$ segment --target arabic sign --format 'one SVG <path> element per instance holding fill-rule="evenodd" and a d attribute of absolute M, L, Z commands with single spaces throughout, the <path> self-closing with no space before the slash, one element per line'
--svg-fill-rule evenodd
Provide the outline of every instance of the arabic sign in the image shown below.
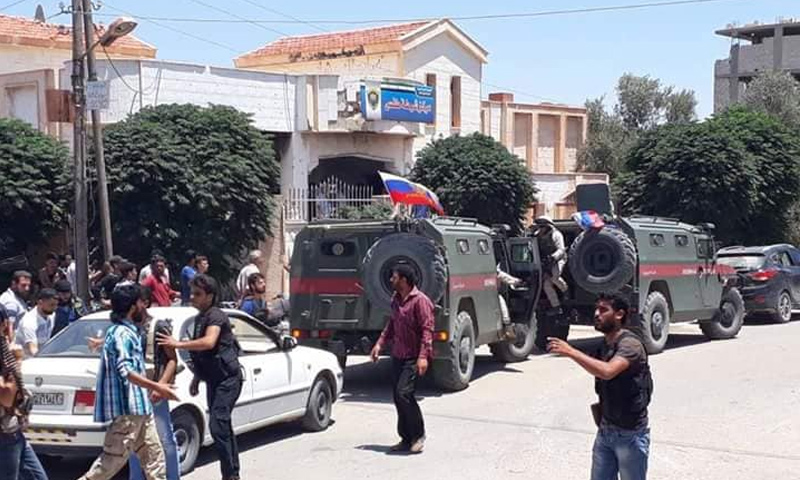
<path fill-rule="evenodd" d="M 435 123 L 435 95 L 433 87 L 420 85 L 382 84 L 378 82 L 365 82 L 361 89 L 361 108 L 366 120 L 390 120 L 423 123 Z"/>
<path fill-rule="evenodd" d="M 104 81 L 89 81 L 86 86 L 86 105 L 88 110 L 101 110 L 108 109 L 109 105 L 109 83 Z"/>

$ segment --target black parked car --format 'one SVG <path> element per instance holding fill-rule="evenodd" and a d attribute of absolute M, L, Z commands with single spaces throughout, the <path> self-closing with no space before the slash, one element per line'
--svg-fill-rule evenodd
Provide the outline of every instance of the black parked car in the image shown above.
<path fill-rule="evenodd" d="M 740 290 L 744 298 L 747 312 L 751 315 L 766 315 L 777 323 L 786 323 L 792 319 L 792 314 L 800 312 L 800 250 L 788 243 L 770 246 L 754 247 L 744 247 L 740 246 L 723 248 L 717 252 L 717 263 L 733 267 L 740 276 L 742 284 Z"/>

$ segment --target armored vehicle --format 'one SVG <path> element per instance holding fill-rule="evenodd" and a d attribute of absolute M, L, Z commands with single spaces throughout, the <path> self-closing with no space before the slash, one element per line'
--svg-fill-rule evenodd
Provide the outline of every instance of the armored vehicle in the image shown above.
<path fill-rule="evenodd" d="M 631 325 L 640 335 L 649 353 L 658 353 L 665 348 L 671 323 L 698 321 L 702 332 L 710 339 L 735 338 L 743 324 L 745 312 L 742 296 L 736 287 L 738 279 L 733 268 L 715 261 L 715 250 L 712 224 L 690 225 L 675 219 L 647 216 L 618 217 L 614 216 L 607 185 L 582 185 L 576 191 L 578 209 L 597 211 L 605 216 L 606 226 L 583 231 L 574 221 L 557 221 L 556 225 L 564 235 L 569 252 L 564 278 L 569 287 L 563 299 L 563 314 L 568 316 L 569 323 L 592 324 L 595 298 L 599 292 L 622 292 L 628 296 L 632 308 Z M 541 331 L 548 330 L 544 317 L 540 319 Z"/>
<path fill-rule="evenodd" d="M 432 219 L 388 221 L 332 222 L 312 224 L 303 229 L 296 238 L 291 263 L 291 307 L 290 322 L 293 335 L 303 344 L 325 349 L 335 353 L 343 366 L 350 354 L 368 354 L 380 335 L 390 315 L 390 304 L 393 292 L 389 282 L 392 267 L 400 262 L 411 265 L 418 279 L 418 287 L 435 303 L 435 325 L 432 370 L 433 381 L 443 389 L 458 390 L 467 387 L 473 372 L 476 346 L 489 344 L 495 357 L 504 362 L 524 361 L 533 349 L 536 325 L 534 310 L 542 283 L 538 252 L 534 239 L 525 237 L 509 237 L 504 228 L 491 229 L 470 219 L 456 218 Z M 523 287 L 508 289 L 498 286 L 497 267 L 525 281 Z M 504 297 L 509 309 L 515 337 L 508 341 L 501 318 L 499 295 Z"/>

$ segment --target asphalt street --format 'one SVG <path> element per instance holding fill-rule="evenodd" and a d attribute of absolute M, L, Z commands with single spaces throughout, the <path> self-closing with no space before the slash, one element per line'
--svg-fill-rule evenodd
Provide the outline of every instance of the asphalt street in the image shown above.
<path fill-rule="evenodd" d="M 350 480 L 354 479 L 478 479 L 497 478 L 588 479 L 594 430 L 588 405 L 595 401 L 592 378 L 568 359 L 546 355 L 532 357 L 526 362 L 504 366 L 493 361 L 487 350 L 481 349 L 472 385 L 463 392 L 443 394 L 425 385 L 419 393 L 429 435 L 424 454 L 412 457 L 387 453 L 388 446 L 398 441 L 394 433 L 395 415 L 389 383 L 389 362 L 372 365 L 363 358 L 352 358 L 346 373 L 344 395 L 334 407 L 335 424 L 325 432 L 309 435 L 293 425 L 272 427 L 240 437 L 242 456 L 242 478 Z M 800 320 L 787 325 L 747 324 L 736 340 L 708 342 L 695 325 L 674 325 L 667 351 L 651 358 L 655 387 L 650 411 L 652 434 L 649 479 L 798 479 L 800 473 Z M 51 479 L 76 479 L 91 463 L 85 459 L 65 459 L 45 464 Z M 186 478 L 193 480 L 216 480 L 221 477 L 212 450 L 203 450 L 198 468 Z M 595 349 L 601 339 L 588 327 L 574 327 L 570 341 L 581 349 Z"/>

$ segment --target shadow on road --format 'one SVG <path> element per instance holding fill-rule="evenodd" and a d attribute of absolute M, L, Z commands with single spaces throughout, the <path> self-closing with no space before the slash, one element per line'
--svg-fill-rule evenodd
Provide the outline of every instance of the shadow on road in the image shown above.
<path fill-rule="evenodd" d="M 745 326 L 748 327 L 753 326 L 757 327 L 774 326 L 779 326 L 784 324 L 777 323 L 773 320 L 766 316 L 753 315 L 755 316 L 748 316 L 745 320 Z M 789 323 L 797 322 L 800 318 L 796 315 L 794 315 Z"/>
<path fill-rule="evenodd" d="M 376 364 L 370 363 L 364 363 L 348 366 L 345 373 L 344 389 L 341 400 L 347 402 L 393 403 L 391 363 L 390 359 L 383 359 Z M 523 373 L 511 365 L 497 362 L 489 355 L 477 355 L 472 378 L 473 383 L 481 378 L 495 372 Z M 418 384 L 417 397 L 423 400 L 429 397 L 440 397 L 452 392 L 445 392 L 433 384 L 429 374 Z"/>

